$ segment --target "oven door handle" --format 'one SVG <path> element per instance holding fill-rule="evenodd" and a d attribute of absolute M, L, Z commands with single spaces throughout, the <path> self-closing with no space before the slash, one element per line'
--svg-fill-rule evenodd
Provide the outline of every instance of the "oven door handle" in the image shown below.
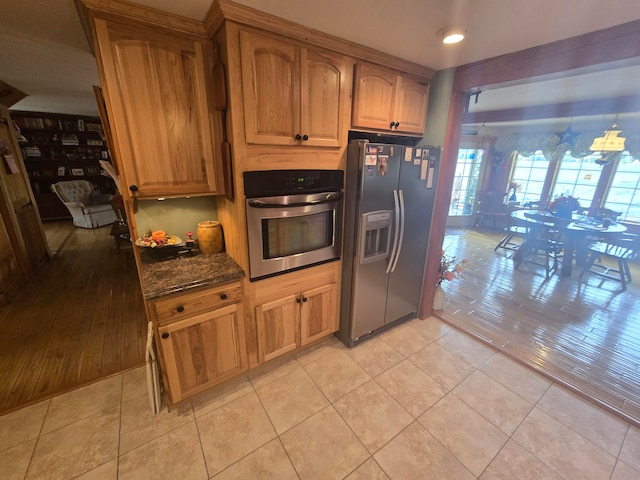
<path fill-rule="evenodd" d="M 265 202 L 261 200 L 251 200 L 247 203 L 250 207 L 259 208 L 271 208 L 294 207 L 310 206 L 331 203 L 341 199 L 343 196 L 343 192 L 330 192 L 322 199 L 303 202 L 290 203 L 284 202 L 279 203 Z"/>

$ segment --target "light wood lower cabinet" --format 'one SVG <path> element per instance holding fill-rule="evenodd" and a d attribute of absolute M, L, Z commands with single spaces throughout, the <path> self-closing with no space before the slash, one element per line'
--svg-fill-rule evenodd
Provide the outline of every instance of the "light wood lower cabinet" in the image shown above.
<path fill-rule="evenodd" d="M 261 363 L 306 345 L 336 331 L 337 327 L 336 296 L 336 284 L 333 283 L 261 304 L 256 307 L 256 316 L 258 335 L 258 355 Z"/>
<path fill-rule="evenodd" d="M 301 346 L 304 346 L 336 331 L 337 327 L 336 300 L 336 284 L 330 284 L 310 290 L 302 293 L 301 311 L 300 324 Z"/>
<path fill-rule="evenodd" d="M 158 344 L 163 362 L 163 367 L 171 404 L 174 404 L 219 383 L 234 377 L 247 369 L 247 361 L 244 324 L 241 303 L 232 303 L 225 306 L 158 325 Z M 188 297 L 184 303 L 180 303 L 180 296 L 175 296 L 174 301 L 178 311 L 186 312 L 189 308 Z M 201 291 L 211 293 L 211 297 L 215 298 L 222 291 L 218 288 Z"/>

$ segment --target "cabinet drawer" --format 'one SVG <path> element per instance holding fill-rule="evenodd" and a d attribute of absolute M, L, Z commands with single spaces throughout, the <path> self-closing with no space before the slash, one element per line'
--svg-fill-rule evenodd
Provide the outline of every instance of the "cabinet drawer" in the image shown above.
<path fill-rule="evenodd" d="M 200 290 L 190 293 L 173 296 L 153 301 L 153 307 L 157 322 L 161 324 L 186 318 L 197 314 L 216 309 L 220 307 L 240 302 L 241 298 L 241 287 L 239 283 L 231 283 L 217 287 Z"/>

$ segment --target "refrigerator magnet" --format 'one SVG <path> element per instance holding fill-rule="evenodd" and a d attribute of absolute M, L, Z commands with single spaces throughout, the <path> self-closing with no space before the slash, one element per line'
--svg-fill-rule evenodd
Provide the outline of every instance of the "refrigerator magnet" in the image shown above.
<path fill-rule="evenodd" d="M 406 147 L 405 150 L 404 160 L 405 162 L 409 162 L 412 160 L 413 152 L 413 148 L 411 147 Z"/>
<path fill-rule="evenodd" d="M 367 176 L 373 176 L 374 172 L 374 170 L 373 166 L 367 166 Z"/>
<path fill-rule="evenodd" d="M 431 158 L 429 161 L 428 174 L 427 178 L 426 187 L 427 189 L 433 188 L 433 184 L 435 176 L 435 159 Z"/>
<path fill-rule="evenodd" d="M 388 157 L 386 156 L 379 156 L 378 161 L 378 165 L 377 174 L 380 176 L 385 176 L 387 173 L 387 167 Z"/>
<path fill-rule="evenodd" d="M 377 147 L 374 145 L 367 145 L 367 149 L 366 153 L 369 154 L 376 154 L 377 152 Z"/>
<path fill-rule="evenodd" d="M 377 155 L 366 155 L 365 158 L 365 165 L 370 166 L 375 166 L 377 163 Z"/>
<path fill-rule="evenodd" d="M 420 167 L 420 180 L 426 180 L 427 178 L 428 161 L 427 160 L 423 160 Z"/>

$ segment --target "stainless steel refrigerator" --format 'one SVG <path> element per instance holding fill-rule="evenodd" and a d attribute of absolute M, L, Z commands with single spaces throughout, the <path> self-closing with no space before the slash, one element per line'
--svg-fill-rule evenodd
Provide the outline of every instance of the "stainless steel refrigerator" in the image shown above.
<path fill-rule="evenodd" d="M 336 335 L 349 347 L 396 324 L 416 316 L 420 299 L 432 214 L 440 152 L 439 148 L 371 143 L 365 140 L 355 140 L 349 143 L 345 184 L 345 215 L 340 329 Z"/>

